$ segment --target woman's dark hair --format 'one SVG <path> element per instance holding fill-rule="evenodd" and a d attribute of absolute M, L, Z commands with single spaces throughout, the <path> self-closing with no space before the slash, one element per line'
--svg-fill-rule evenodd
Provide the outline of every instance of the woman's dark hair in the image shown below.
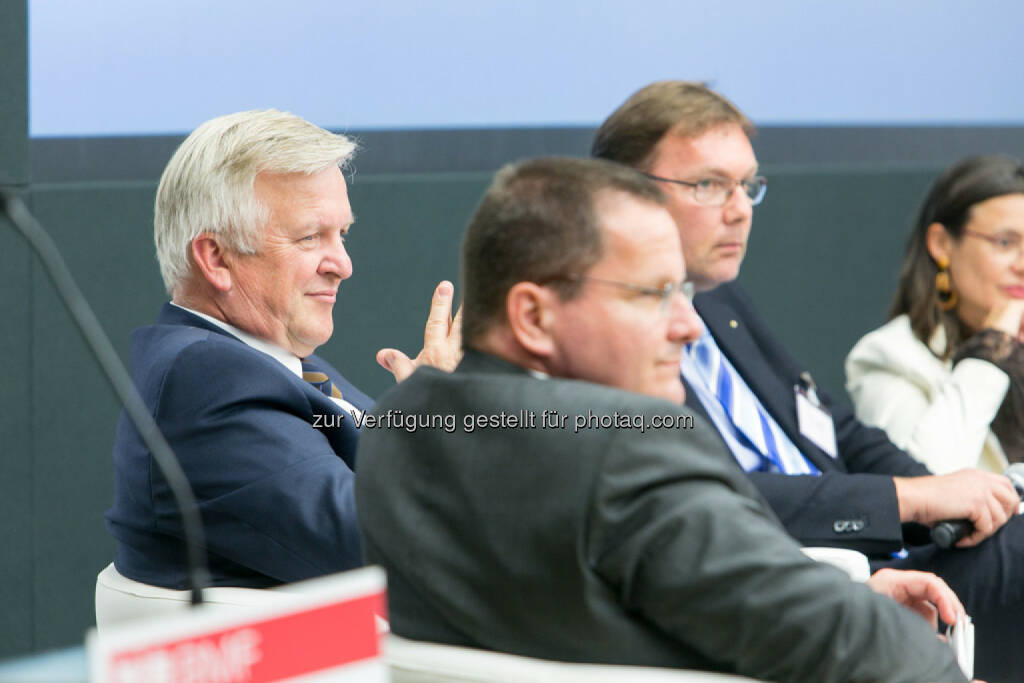
<path fill-rule="evenodd" d="M 955 310 L 942 311 L 936 290 L 935 279 L 938 269 L 927 248 L 927 232 L 931 224 L 940 222 L 954 240 L 960 241 L 974 205 L 989 199 L 1010 194 L 1024 194 L 1024 170 L 1018 160 L 1000 155 L 968 157 L 944 171 L 931 188 L 919 213 L 908 241 L 899 283 L 889 314 L 890 319 L 907 313 L 914 334 L 927 346 L 939 325 L 945 329 L 947 344 L 940 357 L 948 359 L 963 339 L 963 329 Z"/>

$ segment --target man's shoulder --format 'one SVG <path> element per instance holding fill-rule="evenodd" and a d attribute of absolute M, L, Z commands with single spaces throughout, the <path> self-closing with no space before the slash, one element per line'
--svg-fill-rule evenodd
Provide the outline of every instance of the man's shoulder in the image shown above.
<path fill-rule="evenodd" d="M 752 299 L 742 286 L 734 281 L 722 284 L 708 291 L 697 293 L 694 298 L 694 305 L 700 315 L 706 319 L 724 308 L 732 314 L 738 314 L 745 317 L 758 316 L 757 311 Z"/>
<path fill-rule="evenodd" d="M 216 357 L 225 362 L 234 361 L 244 364 L 268 355 L 250 347 L 235 337 L 203 327 L 177 323 L 159 322 L 136 329 L 132 336 L 132 353 L 133 361 L 140 361 L 165 359 L 178 359 L 185 355 L 191 358 Z"/>
<path fill-rule="evenodd" d="M 278 377 L 287 379 L 288 370 L 270 356 L 225 333 L 201 326 L 161 320 L 154 324 L 136 329 L 132 334 L 131 353 L 132 376 L 141 388 L 156 383 L 162 386 L 170 375 L 174 375 L 178 381 L 212 388 L 223 378 L 242 375 L 268 381 Z"/>
<path fill-rule="evenodd" d="M 460 366 L 455 372 L 449 373 L 430 367 L 419 368 L 410 378 L 390 389 L 380 400 L 377 407 L 385 407 L 392 402 L 403 402 L 412 398 L 426 402 L 459 400 L 470 405 L 514 405 L 528 407 L 541 404 L 551 409 L 571 408 L 577 412 L 581 409 L 596 413 L 629 411 L 638 414 L 689 414 L 685 407 L 668 401 L 586 381 L 549 377 L 540 377 L 513 366 L 486 366 L 477 364 L 469 368 Z"/>

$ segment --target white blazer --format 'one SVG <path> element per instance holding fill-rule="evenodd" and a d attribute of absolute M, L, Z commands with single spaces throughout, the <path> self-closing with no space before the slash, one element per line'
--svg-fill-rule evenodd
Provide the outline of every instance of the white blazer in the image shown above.
<path fill-rule="evenodd" d="M 1009 388 L 1009 377 L 995 365 L 984 360 L 967 358 L 953 367 L 951 361 L 941 361 L 912 333 L 908 316 L 901 315 L 863 337 L 852 349 L 846 360 L 847 389 L 853 401 L 857 417 L 863 422 L 884 429 L 891 440 L 939 475 L 972 466 L 1001 474 L 1007 467 L 1007 460 L 998 440 L 989 428 Z M 939 327 L 929 345 L 941 351 L 945 346 L 945 332 Z"/>

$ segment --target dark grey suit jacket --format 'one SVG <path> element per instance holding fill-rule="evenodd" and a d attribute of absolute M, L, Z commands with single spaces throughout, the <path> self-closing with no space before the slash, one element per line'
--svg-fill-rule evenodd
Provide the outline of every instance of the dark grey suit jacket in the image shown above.
<path fill-rule="evenodd" d="M 836 569 L 808 561 L 733 460 L 710 425 L 698 417 L 689 429 L 585 428 L 573 433 L 577 415 L 601 421 L 688 415 L 669 403 L 583 382 L 534 378 L 516 366 L 470 351 L 453 375 L 425 367 L 386 394 L 374 411 L 388 426 L 362 428 L 356 488 L 358 515 L 368 561 L 384 565 L 388 573 L 391 626 L 401 636 L 558 660 L 663 666 L 730 671 L 780 682 L 897 681 L 963 681 L 949 650 L 917 615 L 849 580 Z M 503 415 L 536 415 L 533 428 L 465 428 L 466 417 Z M 410 428 L 409 418 L 454 417 L 447 427 Z M 543 410 L 567 416 L 564 428 L 540 426 Z"/>

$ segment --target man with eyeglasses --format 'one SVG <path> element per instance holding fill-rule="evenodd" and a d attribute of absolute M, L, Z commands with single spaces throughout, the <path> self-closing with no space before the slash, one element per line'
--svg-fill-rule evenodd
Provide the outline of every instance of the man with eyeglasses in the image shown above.
<path fill-rule="evenodd" d="M 538 159 L 501 169 L 469 223 L 462 248 L 464 358 L 453 374 L 422 368 L 382 398 L 375 409 L 377 416 L 445 417 L 452 429 L 363 428 L 355 496 L 367 560 L 387 569 L 390 628 L 399 636 L 556 660 L 733 671 L 782 683 L 865 681 L 963 681 L 949 649 L 924 620 L 830 568 L 807 560 L 741 472 L 732 465 L 709 423 L 684 409 L 678 362 L 683 345 L 696 339 L 701 326 L 680 284 L 686 277 L 677 231 L 656 184 L 617 164 L 581 159 Z M 869 586 L 890 595 L 895 584 L 910 592 L 909 603 L 950 616 L 963 612 L 952 593 L 934 576 L 893 571 Z M 496 416 L 505 416 L 505 429 L 491 428 Z"/>
<path fill-rule="evenodd" d="M 1024 633 L 1024 578 L 1014 559 L 1024 557 L 1024 524 L 1014 516 L 1019 499 L 1007 477 L 971 469 L 938 477 L 889 442 L 883 432 L 860 424 L 846 405 L 833 403 L 771 332 L 745 292 L 735 283 L 746 249 L 754 207 L 764 199 L 766 187 L 750 142 L 754 126 L 731 102 L 697 82 L 667 81 L 650 84 L 629 97 L 599 128 L 591 150 L 594 156 L 630 165 L 656 181 L 668 194 L 668 206 L 679 231 L 688 274 L 698 292 L 693 303 L 702 320 L 700 339 L 686 345 L 681 358 L 681 374 L 688 388 L 687 405 L 711 419 L 732 455 L 765 496 L 791 535 L 805 545 L 848 547 L 872 556 L 873 566 L 924 569 L 940 574 L 960 596 L 978 626 L 978 675 L 992 680 L 1017 679 L 1024 670 L 1024 650 L 1017 645 Z M 953 550 L 943 551 L 924 539 L 904 536 L 905 522 L 928 526 L 950 519 L 970 519 L 975 530 Z"/>

